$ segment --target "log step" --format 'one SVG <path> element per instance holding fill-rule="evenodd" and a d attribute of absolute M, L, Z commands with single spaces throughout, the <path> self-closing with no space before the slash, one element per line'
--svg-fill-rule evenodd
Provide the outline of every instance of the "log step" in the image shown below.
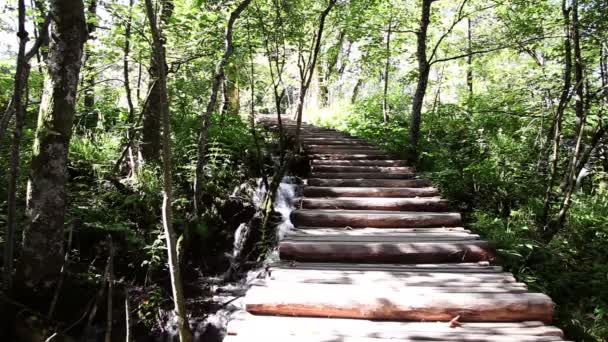
<path fill-rule="evenodd" d="M 385 173 L 363 172 L 313 172 L 311 175 L 312 178 L 339 179 L 357 179 L 361 178 L 368 179 L 411 179 L 415 177 L 415 173 L 401 173 L 397 174 Z"/>
<path fill-rule="evenodd" d="M 303 196 L 308 197 L 363 197 L 386 198 L 401 198 L 424 197 L 435 197 L 440 195 L 438 189 L 431 187 L 418 187 L 414 188 L 410 187 L 328 187 L 306 186 L 303 190 Z"/>
<path fill-rule="evenodd" d="M 316 165 L 311 167 L 312 172 L 334 172 L 338 173 L 351 172 L 362 173 L 360 172 L 373 173 L 392 174 L 415 173 L 415 168 L 411 167 L 375 166 L 361 166 L 339 165 Z"/>
<path fill-rule="evenodd" d="M 400 342 L 441 341 L 482 342 L 511 342 L 515 341 L 524 342 L 535 342 L 562 341 L 561 338 L 550 336 L 529 336 L 525 335 L 511 336 L 497 336 L 490 334 L 453 334 L 446 333 L 442 334 L 432 333 L 416 333 L 412 335 L 403 335 L 395 339 L 391 338 L 376 338 L 343 336 L 327 334 L 318 334 L 314 335 L 305 333 L 300 335 L 288 335 L 276 333 L 272 332 L 252 332 L 251 334 L 232 336 L 228 336 L 222 341 L 227 342 L 248 342 L 253 341 L 276 342 L 389 342 L 396 341 Z"/>
<path fill-rule="evenodd" d="M 355 282 L 351 279 L 339 279 L 335 282 L 328 282 L 324 279 L 312 281 L 303 281 L 299 279 L 278 280 L 271 276 L 266 279 L 256 279 L 251 282 L 251 286 L 267 287 L 277 289 L 290 288 L 294 291 L 313 291 L 322 290 L 325 285 L 342 285 L 346 289 L 351 288 L 355 291 L 357 286 L 369 287 L 370 286 L 376 286 L 387 291 L 402 291 L 409 294 L 418 293 L 432 296 L 438 293 L 476 293 L 480 294 L 489 293 L 527 293 L 527 286 L 522 283 L 495 283 L 489 284 L 485 283 L 477 284 L 472 283 L 460 284 L 459 283 L 447 285 L 441 283 L 409 285 L 397 280 L 389 280 L 381 281 L 369 279 L 364 279 Z"/>
<path fill-rule="evenodd" d="M 352 143 L 336 145 L 337 144 L 316 143 L 318 144 L 305 144 L 304 147 L 305 150 L 321 150 L 325 149 L 330 150 L 342 150 L 347 149 L 360 150 L 383 151 L 376 146 L 364 143 Z"/>
<path fill-rule="evenodd" d="M 409 166 L 405 160 L 320 160 L 316 159 L 311 161 L 312 166 L 325 165 L 333 165 L 356 166 Z"/>
<path fill-rule="evenodd" d="M 462 233 L 458 234 L 432 234 L 416 233 L 394 234 L 356 235 L 340 234 L 341 233 L 318 235 L 296 233 L 289 232 L 282 241 L 314 242 L 312 241 L 327 242 L 446 242 L 480 240 L 479 235 L 475 234 Z"/>
<path fill-rule="evenodd" d="M 324 145 L 347 146 L 356 145 L 367 146 L 375 146 L 364 140 L 360 139 L 349 138 L 343 139 L 319 138 L 306 138 L 302 139 L 302 143 L 309 146 L 312 145 Z"/>
<path fill-rule="evenodd" d="M 335 272 L 354 272 L 381 271 L 390 272 L 398 274 L 402 272 L 414 272 L 435 273 L 440 272 L 455 273 L 491 273 L 502 272 L 502 267 L 491 265 L 487 262 L 463 263 L 455 263 L 405 264 L 377 264 L 355 263 L 331 263 L 323 262 L 319 263 L 309 262 L 308 263 L 279 261 L 269 265 L 271 270 L 313 270 Z M 505 275 L 509 275 L 511 279 L 515 280 L 511 274 L 505 272 Z"/>
<path fill-rule="evenodd" d="M 373 155 L 362 153 L 353 154 L 349 153 L 333 153 L 329 154 L 325 153 L 313 153 L 308 155 L 309 159 L 330 160 L 389 160 L 393 159 L 388 155 L 384 154 Z"/>
<path fill-rule="evenodd" d="M 399 287 L 403 290 L 407 286 L 420 287 L 424 286 L 437 287 L 441 287 L 449 289 L 457 287 L 461 289 L 469 287 L 499 287 L 504 285 L 508 287 L 527 287 L 522 283 L 517 283 L 509 274 L 499 273 L 473 273 L 464 275 L 451 273 L 441 273 L 405 272 L 398 273 L 390 272 L 371 271 L 363 272 L 346 272 L 342 273 L 327 271 L 329 272 L 321 272 L 278 270 L 273 270 L 267 278 L 271 280 L 303 284 L 333 284 L 358 285 L 389 284 Z"/>
<path fill-rule="evenodd" d="M 411 228 L 460 226 L 461 222 L 461 215 L 457 213 L 414 212 L 382 211 L 349 210 L 311 209 L 300 209 L 291 213 L 291 220 L 295 226 L 306 226 L 321 225 L 327 227 L 344 227 L 363 228 L 367 227 L 378 228 Z"/>
<path fill-rule="evenodd" d="M 417 231 L 407 231 L 407 229 L 370 228 L 349 229 L 339 228 L 300 228 L 289 231 L 288 236 L 314 236 L 318 237 L 345 236 L 388 236 L 415 236 L 424 238 L 447 237 L 456 237 L 471 236 L 470 231 L 466 230 L 460 230 L 450 231 L 443 229 L 439 231 L 427 231 L 431 228 L 422 228 Z"/>
<path fill-rule="evenodd" d="M 376 148 L 366 148 L 363 146 L 352 147 L 307 147 L 306 150 L 313 154 L 335 154 L 339 155 L 346 154 L 352 154 L 356 155 L 360 154 L 369 155 L 386 156 L 386 152 L 380 150 Z"/>
<path fill-rule="evenodd" d="M 365 235 L 383 233 L 389 234 L 402 233 L 446 233 L 457 232 L 470 233 L 471 231 L 461 227 L 443 227 L 407 228 L 385 228 L 357 227 L 356 228 L 350 227 L 324 227 L 301 226 L 291 231 L 305 231 L 309 234 L 316 235 L 314 234 L 337 233 L 351 235 Z"/>
<path fill-rule="evenodd" d="M 331 187 L 417 187 L 428 187 L 433 184 L 429 180 L 415 179 L 365 179 L 361 178 L 349 179 L 331 179 L 309 178 L 305 183 L 310 186 Z"/>
<path fill-rule="evenodd" d="M 435 293 L 431 296 L 416 292 L 412 293 L 396 290 L 389 290 L 375 286 L 356 286 L 346 287 L 342 285 L 323 284 L 315 286 L 308 291 L 294 291 L 287 287 L 252 287 L 247 293 L 245 300 L 246 310 L 252 314 L 318 317 L 372 319 L 382 320 L 449 321 L 459 315 L 462 322 L 488 321 L 501 322 L 516 322 L 536 320 L 548 323 L 552 321 L 553 303 L 545 294 L 535 293 Z"/>
<path fill-rule="evenodd" d="M 495 246 L 485 241 L 439 241 L 435 242 L 423 241 L 401 242 L 363 242 L 352 241 L 348 242 L 328 241 L 302 241 L 284 240 L 279 243 L 279 255 L 282 260 L 291 260 L 307 262 L 354 262 L 377 263 L 428 263 L 461 262 L 494 261 L 495 257 Z"/>
<path fill-rule="evenodd" d="M 357 210 L 361 209 L 374 210 L 393 210 L 398 211 L 402 210 L 409 211 L 444 211 L 448 210 L 449 202 L 438 197 L 420 198 L 399 198 L 367 197 L 341 197 L 337 198 L 305 198 L 300 201 L 300 208 L 305 209 L 340 209 Z"/>
<path fill-rule="evenodd" d="M 227 335 L 243 335 L 252 336 L 260 332 L 271 331 L 278 334 L 291 335 L 307 335 L 330 334 L 343 337 L 370 337 L 401 340 L 406 337 L 423 337 L 428 338 L 434 334 L 444 334 L 437 336 L 444 340 L 449 337 L 471 335 L 489 335 L 499 337 L 508 337 L 515 341 L 521 336 L 544 336 L 563 337 L 561 329 L 551 326 L 546 326 L 541 322 L 536 321 L 516 323 L 464 323 L 453 329 L 448 324 L 437 322 L 384 322 L 364 320 L 296 317 L 258 316 L 245 313 L 234 314 L 227 327 Z M 492 338 L 487 341 L 494 341 Z"/>

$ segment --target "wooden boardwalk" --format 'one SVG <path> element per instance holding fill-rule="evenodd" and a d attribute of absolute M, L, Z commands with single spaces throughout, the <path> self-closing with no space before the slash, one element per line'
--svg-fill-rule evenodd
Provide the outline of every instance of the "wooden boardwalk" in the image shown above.
<path fill-rule="evenodd" d="M 229 324 L 226 342 L 300 342 L 379 342 L 387 340 L 398 341 L 562 341 L 562 330 L 549 325 L 553 314 L 553 302 L 545 294 L 529 292 L 525 285 L 493 263 L 496 253 L 494 245 L 462 227 L 461 214 L 449 211 L 448 203 L 428 181 L 417 177 L 414 169 L 403 161 L 394 159 L 366 141 L 332 130 L 303 125 L 302 143 L 310 159 L 312 172 L 291 219 L 297 229 L 289 234 L 279 244 L 280 262 L 269 267 L 267 278 L 258 280 L 245 296 L 246 311 L 236 315 Z M 293 129 L 293 123 L 286 123 L 287 129 Z"/>

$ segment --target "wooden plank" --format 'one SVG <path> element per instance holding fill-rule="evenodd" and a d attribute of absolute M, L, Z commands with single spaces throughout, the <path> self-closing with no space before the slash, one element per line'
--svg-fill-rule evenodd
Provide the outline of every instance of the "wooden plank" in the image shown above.
<path fill-rule="evenodd" d="M 222 341 L 227 342 L 249 342 L 254 341 L 275 342 L 390 342 L 450 341 L 473 342 L 511 342 L 515 341 L 524 342 L 539 342 L 562 341 L 562 339 L 552 336 L 528 336 L 524 335 L 512 336 L 500 336 L 476 334 L 440 334 L 430 333 L 423 335 L 414 334 L 413 336 L 402 336 L 394 339 L 376 338 L 341 336 L 320 334 L 316 335 L 304 334 L 306 335 L 288 335 L 276 334 L 272 332 L 252 332 L 247 334 L 234 336 L 228 336 Z"/>
<path fill-rule="evenodd" d="M 327 187 L 307 186 L 303 188 L 303 196 L 306 197 L 381 197 L 400 198 L 423 197 L 437 197 L 439 193 L 438 189 L 431 187 L 420 187 L 416 188 L 404 187 L 392 187 L 388 188 L 384 187 Z"/>
<path fill-rule="evenodd" d="M 348 144 L 338 144 L 340 145 L 334 144 L 317 143 L 313 144 L 305 144 L 304 147 L 305 150 L 344 150 L 348 149 L 349 150 L 354 149 L 352 150 L 368 151 L 366 150 L 372 151 L 383 152 L 377 146 L 369 144 L 356 143 Z"/>
<path fill-rule="evenodd" d="M 249 283 L 253 286 L 259 286 L 275 288 L 288 287 L 294 291 L 316 291 L 316 287 L 321 287 L 328 284 L 335 285 L 341 285 L 345 287 L 360 286 L 358 287 L 374 286 L 389 291 L 403 291 L 409 294 L 416 293 L 422 293 L 429 296 L 432 296 L 437 293 L 523 293 L 527 292 L 527 286 L 522 283 L 461 283 L 455 282 L 448 285 L 437 282 L 433 283 L 410 284 L 397 280 L 388 279 L 384 280 L 360 279 L 343 278 L 337 279 L 315 279 L 313 278 L 304 280 L 294 279 L 277 279 L 271 275 L 265 279 L 256 279 Z"/>
<path fill-rule="evenodd" d="M 306 152 L 313 154 L 353 154 L 378 155 L 385 156 L 388 154 L 383 151 L 375 149 L 366 149 L 362 147 L 353 147 L 349 148 L 345 147 L 338 148 L 338 147 L 331 148 L 327 147 L 317 147 L 315 148 L 306 148 Z"/>
<path fill-rule="evenodd" d="M 355 166 L 408 166 L 407 161 L 403 160 L 312 160 L 311 162 L 312 166 L 325 165 L 332 165 Z"/>
<path fill-rule="evenodd" d="M 451 285 L 456 284 L 491 284 L 489 286 L 508 283 L 512 284 L 517 282 L 512 274 L 504 272 L 468 273 L 461 274 L 454 270 L 450 272 L 430 272 L 411 271 L 407 272 L 377 271 L 342 271 L 342 272 L 326 270 L 301 270 L 271 269 L 268 276 L 275 280 L 292 281 L 296 281 L 306 283 L 341 283 L 345 281 L 360 282 L 371 282 L 375 281 L 382 282 L 390 281 L 412 286 L 418 286 L 429 284 L 436 286 L 443 284 Z"/>
<path fill-rule="evenodd" d="M 362 178 L 348 179 L 331 179 L 309 178 L 304 183 L 310 186 L 329 187 L 408 187 L 412 188 L 425 187 L 429 187 L 433 184 L 430 181 L 421 179 L 366 179 Z"/>
<path fill-rule="evenodd" d="M 314 159 L 325 160 L 381 160 L 394 159 L 387 155 L 371 155 L 363 153 L 351 154 L 353 153 L 333 153 L 329 154 L 319 153 L 309 153 L 308 158 L 312 160 Z"/>
<path fill-rule="evenodd" d="M 346 172 L 342 173 L 334 172 L 315 172 L 310 174 L 312 178 L 339 179 L 356 179 L 360 178 L 369 179 L 412 179 L 416 177 L 416 174 L 412 173 L 393 174 L 387 173 L 356 172 Z"/>
<path fill-rule="evenodd" d="M 305 226 L 320 225 L 326 227 L 344 227 L 403 228 L 414 228 L 452 226 L 459 226 L 461 223 L 461 215 L 458 213 L 412 212 L 351 210 L 328 210 L 330 209 L 316 210 L 300 209 L 291 213 L 291 220 L 296 227 L 301 226 Z"/>
<path fill-rule="evenodd" d="M 380 237 L 389 235 L 390 236 L 412 237 L 414 236 L 424 238 L 435 238 L 444 236 L 451 237 L 472 237 L 479 238 L 480 235 L 472 234 L 468 231 L 460 230 L 450 231 L 446 230 L 438 231 L 424 231 L 428 228 L 423 228 L 418 231 L 402 231 L 406 229 L 371 228 L 359 229 L 329 228 L 318 228 L 316 229 L 294 229 L 288 232 L 287 236 L 310 236 L 321 237 L 328 236 L 332 237 L 337 236 L 376 236 Z"/>
<path fill-rule="evenodd" d="M 273 269 L 298 270 L 327 270 L 335 272 L 339 272 L 351 270 L 358 272 L 363 271 L 378 271 L 401 272 L 444 272 L 469 273 L 502 272 L 502 266 L 491 265 L 487 262 L 457 263 L 436 263 L 414 264 L 392 264 L 388 263 L 382 264 L 353 263 L 307 262 L 300 262 L 280 261 L 271 263 L 267 265 Z M 510 275 L 508 272 L 504 275 Z"/>
<path fill-rule="evenodd" d="M 348 243 L 371 242 L 386 242 L 390 243 L 411 242 L 446 242 L 469 241 L 479 240 L 480 236 L 476 234 L 455 234 L 451 235 L 447 234 L 443 235 L 439 234 L 425 235 L 415 233 L 411 234 L 387 234 L 365 235 L 330 234 L 322 235 L 288 234 L 287 233 L 282 241 L 311 242 L 341 242 Z"/>
<path fill-rule="evenodd" d="M 349 165 L 312 165 L 312 172 L 332 172 L 336 173 L 353 172 L 379 173 L 384 174 L 402 174 L 415 173 L 415 168 L 411 167 L 397 166 L 380 166 L 358 165 L 351 166 Z"/>
<path fill-rule="evenodd" d="M 389 198 L 379 197 L 375 198 L 371 197 L 342 197 L 338 198 L 305 198 L 300 200 L 300 208 L 307 209 L 337 209 L 360 210 L 391 210 L 398 211 L 402 210 L 407 211 L 447 211 L 449 207 L 449 202 L 438 197 L 422 198 Z"/>
<path fill-rule="evenodd" d="M 552 321 L 553 303 L 546 295 L 538 293 L 485 293 L 481 294 L 459 293 L 437 293 L 432 296 L 416 293 L 409 293 L 401 291 L 389 291 L 372 286 L 366 287 L 345 287 L 341 285 L 318 285 L 315 291 L 292 291 L 288 288 L 251 287 L 245 298 L 246 311 L 255 314 L 319 317 L 358 318 L 363 319 L 449 321 L 459 315 L 462 322 L 487 321 L 500 322 L 537 320 L 547 323 Z"/>
<path fill-rule="evenodd" d="M 460 327 L 451 328 L 449 324 L 442 322 L 389 322 L 348 319 L 338 319 L 294 317 L 260 316 L 248 314 L 243 312 L 233 316 L 227 327 L 227 335 L 249 334 L 261 331 L 272 331 L 276 333 L 295 335 L 318 334 L 333 334 L 338 336 L 359 337 L 368 337 L 394 339 L 401 338 L 413 333 L 485 334 L 495 336 L 499 335 L 516 336 L 522 335 L 535 336 L 548 336 L 563 337 L 563 332 L 558 328 L 551 326 L 545 326 L 542 322 L 490 323 L 462 323 Z"/>
<path fill-rule="evenodd" d="M 398 263 L 427 263 L 492 261 L 496 258 L 495 247 L 486 241 L 442 242 L 321 242 L 315 241 L 311 242 L 283 240 L 279 244 L 279 254 L 281 259 L 308 262 L 316 262 L 320 261 L 335 262 Z"/>
<path fill-rule="evenodd" d="M 470 233 L 472 232 L 461 227 L 449 227 L 427 228 L 373 228 L 369 227 L 359 228 L 330 227 L 323 227 L 299 226 L 298 228 L 291 230 L 296 233 L 300 232 L 304 234 L 313 235 L 336 233 L 351 235 L 362 235 L 385 234 L 430 233 L 436 234 L 451 233 Z"/>

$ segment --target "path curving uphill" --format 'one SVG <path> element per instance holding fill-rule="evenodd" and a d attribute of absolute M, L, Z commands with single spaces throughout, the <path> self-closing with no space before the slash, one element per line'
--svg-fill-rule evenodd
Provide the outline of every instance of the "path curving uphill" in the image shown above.
<path fill-rule="evenodd" d="M 278 341 L 289 342 L 470 341 L 563 341 L 563 331 L 551 325 L 554 304 L 547 295 L 528 291 L 526 284 L 517 281 L 513 275 L 492 264 L 496 256 L 495 246 L 463 227 L 460 214 L 449 211 L 449 204 L 428 181 L 418 177 L 414 169 L 404 161 L 395 159 L 366 141 L 334 130 L 303 125 L 301 135 L 302 143 L 309 158 L 312 172 L 291 218 L 296 228 L 279 243 L 280 262 L 269 267 L 266 278 L 257 280 L 245 296 L 246 312 L 238 313 L 229 324 L 226 342 Z M 287 131 L 296 128 L 292 121 L 285 124 Z"/>

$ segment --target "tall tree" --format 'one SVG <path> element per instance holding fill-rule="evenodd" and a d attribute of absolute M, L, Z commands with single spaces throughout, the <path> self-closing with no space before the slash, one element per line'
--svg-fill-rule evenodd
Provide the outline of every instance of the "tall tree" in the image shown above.
<path fill-rule="evenodd" d="M 300 90 L 296 112 L 296 118 L 297 122 L 296 129 L 296 143 L 299 143 L 300 132 L 305 98 L 310 85 L 317 61 L 321 45 L 321 42 L 324 30 L 326 18 L 336 3 L 336 0 L 329 0 L 328 4 L 320 14 L 318 28 L 311 46 L 313 47 L 306 58 L 303 53 L 304 47 L 300 45 L 298 55 L 298 65 L 300 80 Z M 305 44 L 303 42 L 299 45 Z"/>
<path fill-rule="evenodd" d="M 23 95 L 27 80 L 25 76 L 29 74 L 29 71 L 23 69 L 29 68 L 26 58 L 25 53 L 26 44 L 28 40 L 28 34 L 25 28 L 25 0 L 19 0 L 18 5 L 18 30 L 17 35 L 19 39 L 19 45 L 17 57 L 14 85 L 14 94 L 15 126 L 13 137 L 13 143 L 11 157 L 7 204 L 8 204 L 8 215 L 4 239 L 4 280 L 3 284 L 5 288 L 10 289 L 12 285 L 13 259 L 14 234 L 16 230 L 17 219 L 16 200 L 16 194 L 17 180 L 20 161 L 20 150 L 25 108 L 24 99 Z"/>
<path fill-rule="evenodd" d="M 94 33 L 96 28 L 97 14 L 97 0 L 91 0 L 88 4 L 86 13 L 87 19 L 88 41 L 85 45 L 84 54 L 83 77 L 83 94 L 84 98 L 83 102 L 85 111 L 83 125 L 88 128 L 95 128 L 98 123 L 99 116 L 95 110 L 95 86 L 96 80 L 95 61 L 95 57 L 93 53 L 93 41 L 95 38 Z"/>
<path fill-rule="evenodd" d="M 197 160 L 194 183 L 194 201 L 195 215 L 198 219 L 201 213 L 202 195 L 202 181 L 204 177 L 204 169 L 209 127 L 211 123 L 211 117 L 216 108 L 218 94 L 221 85 L 224 78 L 225 68 L 234 50 L 233 43 L 233 31 L 235 22 L 251 2 L 251 0 L 244 0 L 231 12 L 226 28 L 224 38 L 224 52 L 222 57 L 217 64 L 214 75 L 210 98 L 207 104 L 206 110 L 202 118 L 202 124 L 198 134 L 197 149 Z"/>
<path fill-rule="evenodd" d="M 156 59 L 152 56 L 150 61 L 149 76 L 149 99 L 144 107 L 142 119 L 141 152 L 144 161 L 151 162 L 155 162 L 160 159 L 161 147 L 161 124 L 160 101 L 160 91 L 158 82 L 160 66 L 157 63 Z M 160 19 L 159 23 L 163 26 L 166 25 L 173 14 L 174 6 L 173 0 L 159 0 L 160 10 Z M 162 48 L 165 49 L 165 38 L 161 35 L 160 40 Z"/>
<path fill-rule="evenodd" d="M 74 118 L 76 97 L 84 45 L 87 37 L 83 0 L 51 0 L 50 4 L 51 24 L 51 37 L 47 62 L 47 74 L 39 114 L 30 172 L 27 201 L 27 213 L 30 224 L 24 229 L 22 252 L 18 262 L 16 279 L 22 291 L 31 293 L 41 289 L 43 284 L 53 283 L 57 278 L 63 262 L 64 220 L 67 202 L 66 186 L 68 175 L 67 166 L 68 152 Z"/>
<path fill-rule="evenodd" d="M 159 108 L 162 120 L 163 130 L 162 146 L 163 158 L 163 196 L 162 217 L 167 249 L 169 270 L 171 282 L 175 312 L 177 318 L 179 337 L 181 342 L 187 342 L 192 340 L 192 335 L 187 318 L 180 267 L 178 260 L 175 233 L 173 227 L 172 194 L 173 190 L 172 175 L 171 128 L 167 87 L 167 79 L 166 60 L 161 31 L 157 25 L 156 15 L 152 4 L 152 0 L 145 0 L 145 6 L 149 24 L 152 35 L 152 54 L 155 60 L 155 64 L 157 69 L 158 99 Z"/>

